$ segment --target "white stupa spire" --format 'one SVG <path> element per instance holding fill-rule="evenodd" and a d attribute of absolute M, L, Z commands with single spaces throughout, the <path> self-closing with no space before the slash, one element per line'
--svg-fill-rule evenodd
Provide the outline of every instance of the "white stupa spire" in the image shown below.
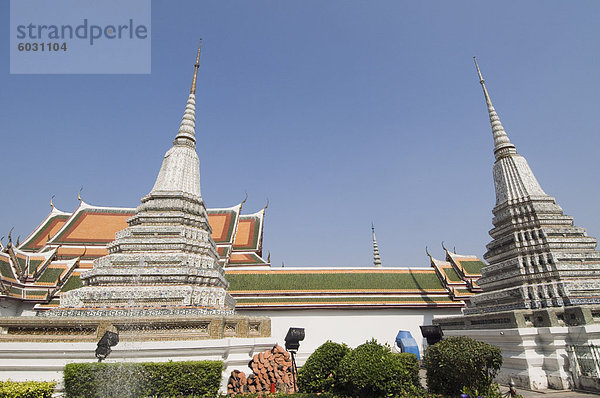
<path fill-rule="evenodd" d="M 493 134 L 494 144 L 494 153 L 496 161 L 494 164 L 494 179 L 496 194 L 496 201 L 498 205 L 507 201 L 518 200 L 534 197 L 547 196 L 544 192 L 524 157 L 518 154 L 516 149 L 509 139 L 493 106 L 483 78 L 475 57 L 474 58 L 475 64 L 486 102 Z"/>
<path fill-rule="evenodd" d="M 197 58 L 195 64 L 193 79 L 189 96 L 179 130 L 174 143 L 185 143 L 185 139 L 192 141 L 192 145 L 196 143 L 195 134 L 195 94 L 196 90 L 197 74 L 199 67 L 199 61 L 201 46 L 201 38 L 197 54 Z"/>
<path fill-rule="evenodd" d="M 160 170 L 152 192 L 182 192 L 201 197 L 200 182 L 199 160 L 195 148 L 196 139 L 195 136 L 195 97 L 197 74 L 199 66 L 200 46 L 199 46 L 195 64 L 192 85 L 178 133 L 173 143 L 173 147 L 166 153 Z"/>
<path fill-rule="evenodd" d="M 487 104 L 494 141 L 494 152 L 496 159 L 498 159 L 509 154 L 516 154 L 517 152 L 515 146 L 510 141 L 501 123 L 497 113 L 494 108 L 488 92 L 483 78 L 475 57 L 473 57 L 485 98 Z"/>

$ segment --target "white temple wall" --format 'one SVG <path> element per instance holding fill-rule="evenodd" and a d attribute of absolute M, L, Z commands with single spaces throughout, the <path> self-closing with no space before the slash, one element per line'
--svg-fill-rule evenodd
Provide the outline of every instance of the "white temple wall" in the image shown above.
<path fill-rule="evenodd" d="M 517 386 L 534 390 L 545 389 L 561 389 L 582 388 L 584 380 L 576 380 L 578 374 L 572 370 L 576 367 L 567 350 L 567 345 L 600 344 L 600 323 L 590 325 L 553 327 L 473 330 L 444 330 L 445 337 L 452 336 L 465 336 L 497 346 L 502 349 L 503 365 L 497 378 L 498 383 L 508 384 L 512 379 Z"/>
<path fill-rule="evenodd" d="M 247 366 L 254 354 L 272 348 L 276 341 L 271 338 L 259 338 L 251 339 L 231 338 L 229 339 L 207 340 L 163 341 L 121 342 L 112 348 L 112 352 L 104 362 L 108 363 L 121 362 L 157 362 L 199 360 L 220 360 L 224 362 L 224 369 L 221 382 L 221 392 L 226 392 L 226 384 L 231 371 L 238 369 L 250 374 L 250 370 Z M 24 381 L 29 380 L 49 381 L 54 380 L 59 383 L 58 391 L 62 389 L 62 377 L 64 366 L 70 363 L 97 362 L 95 355 L 96 343 L 87 342 L 77 343 L 51 342 L 46 343 L 30 342 L 0 342 L 0 380 Z"/>
<path fill-rule="evenodd" d="M 9 299 L 3 298 L 5 299 L 0 299 L 0 316 L 4 317 L 9 316 L 34 316 L 36 312 L 33 309 L 34 304 L 25 302 L 19 300 Z"/>
<path fill-rule="evenodd" d="M 376 339 L 379 343 L 388 343 L 392 348 L 399 330 L 409 330 L 418 345 L 422 356 L 424 339 L 422 338 L 419 326 L 424 325 L 431 325 L 434 316 L 460 315 L 460 308 L 435 309 L 421 308 L 414 309 L 331 309 L 277 310 L 238 310 L 238 314 L 253 316 L 266 316 L 271 318 L 271 336 L 283 346 L 286 333 L 290 327 L 298 327 L 305 328 L 305 340 L 300 343 L 300 347 L 297 357 L 297 362 L 300 367 L 315 349 L 328 340 L 340 343 L 344 343 L 353 348 L 372 338 Z"/>

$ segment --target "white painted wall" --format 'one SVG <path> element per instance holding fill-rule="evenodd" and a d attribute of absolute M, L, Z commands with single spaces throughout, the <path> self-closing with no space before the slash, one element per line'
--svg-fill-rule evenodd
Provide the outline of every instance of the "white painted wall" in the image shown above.
<path fill-rule="evenodd" d="M 254 354 L 269 349 L 276 343 L 272 338 L 257 338 L 255 339 L 230 339 L 208 340 L 121 342 L 113 348 L 111 354 L 104 362 L 108 363 L 119 362 L 156 362 L 196 360 L 223 360 L 225 368 L 222 374 L 221 392 L 226 392 L 226 383 L 232 370 L 238 369 L 250 374 L 247 364 Z M 48 343 L 26 342 L 0 342 L 0 380 L 26 381 L 25 380 L 55 381 L 59 382 L 59 390 L 62 383 L 62 374 L 65 365 L 69 363 L 96 362 L 95 353 L 96 343 L 66 343 L 56 342 Z"/>
<path fill-rule="evenodd" d="M 431 325 L 434 316 L 460 315 L 460 308 L 437 309 L 417 308 L 414 309 L 346 309 L 282 310 L 238 310 L 239 315 L 266 316 L 271 318 L 272 338 L 284 347 L 284 339 L 289 327 L 300 327 L 305 328 L 306 339 L 301 343 L 297 358 L 298 366 L 302 365 L 311 353 L 322 344 L 328 340 L 346 344 L 353 348 L 373 338 L 382 343 L 388 343 L 392 348 L 395 342 L 395 338 L 399 330 L 409 330 L 418 345 L 422 356 L 424 340 L 419 329 L 419 325 Z"/>
<path fill-rule="evenodd" d="M 444 331 L 445 337 L 452 336 L 465 336 L 497 346 L 502 349 L 503 365 L 496 380 L 503 384 L 507 384 L 512 380 L 519 387 L 535 390 L 546 389 L 570 389 L 577 386 L 573 377 L 573 370 L 574 366 L 567 350 L 567 345 L 600 344 L 600 325 L 595 323 L 590 325 L 533 328 L 535 327 L 507 329 L 463 330 L 452 330 Z"/>
<path fill-rule="evenodd" d="M 23 302 L 19 300 L 3 298 L 0 298 L 0 316 L 35 316 L 35 311 L 33 309 L 34 304 Z"/>

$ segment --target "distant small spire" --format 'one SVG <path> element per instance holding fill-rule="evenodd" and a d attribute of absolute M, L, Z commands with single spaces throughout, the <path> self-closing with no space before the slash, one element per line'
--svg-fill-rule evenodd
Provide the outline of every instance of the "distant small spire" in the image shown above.
<path fill-rule="evenodd" d="M 374 266 L 377 267 L 382 267 L 382 264 L 378 247 L 375 234 L 374 224 L 372 222 L 372 232 L 373 246 Z"/>
<path fill-rule="evenodd" d="M 497 113 L 494 108 L 488 92 L 482 75 L 477 62 L 476 57 L 473 57 L 486 102 L 487 104 L 494 141 L 494 153 L 496 160 L 508 155 L 517 153 L 515 146 L 510 141 L 501 123 Z"/>

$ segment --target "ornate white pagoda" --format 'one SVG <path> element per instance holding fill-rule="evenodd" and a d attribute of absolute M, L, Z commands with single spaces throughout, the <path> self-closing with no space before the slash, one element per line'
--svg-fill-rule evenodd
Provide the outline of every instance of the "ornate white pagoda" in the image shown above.
<path fill-rule="evenodd" d="M 512 380 L 519 386 L 534 389 L 598 388 L 597 382 L 580 374 L 573 347 L 587 347 L 600 344 L 600 252 L 596 250 L 596 239 L 587 235 L 584 229 L 574 226 L 572 217 L 565 215 L 554 199 L 543 191 L 524 157 L 519 155 L 507 135 L 493 106 L 477 63 L 475 62 L 488 110 L 493 134 L 495 162 L 493 168 L 496 198 L 490 244 L 484 257 L 490 264 L 481 269 L 482 276 L 477 283 L 484 291 L 471 297 L 469 306 L 462 312 L 466 315 L 434 319 L 433 323 L 441 326 L 445 336 L 467 336 L 499 346 L 503 351 L 504 363 L 497 380 L 507 384 Z"/>
<path fill-rule="evenodd" d="M 61 297 L 59 308 L 46 313 L 50 316 L 109 316 L 201 315 L 230 315 L 234 313 L 235 301 L 227 292 L 228 284 L 224 276 L 224 271 L 218 260 L 216 245 L 211 236 L 211 230 L 200 188 L 199 158 L 196 152 L 195 123 L 195 94 L 200 52 L 199 47 L 191 89 L 181 124 L 172 146 L 165 155 L 157 179 L 150 193 L 142 198 L 134 216 L 128 219 L 128 228 L 118 232 L 115 241 L 108 246 L 109 254 L 94 261 L 94 268 L 80 275 L 84 286 L 64 293 Z"/>
<path fill-rule="evenodd" d="M 595 238 L 587 236 L 585 229 L 573 225 L 573 218 L 564 214 L 554 198 L 545 194 L 524 157 L 518 154 L 515 147 L 510 141 L 493 106 L 477 63 L 477 70 L 487 105 L 493 135 L 495 161 L 493 169 L 496 197 L 493 222 L 494 228 L 489 232 L 493 240 L 487 246 L 487 253 L 483 256 L 490 264 L 482 270 L 482 278 L 477 282 L 484 291 L 471 299 L 472 308 L 467 309 L 464 313 L 475 313 L 504 310 L 570 306 L 584 304 L 600 304 L 600 251 L 595 250 L 597 242 Z"/>

